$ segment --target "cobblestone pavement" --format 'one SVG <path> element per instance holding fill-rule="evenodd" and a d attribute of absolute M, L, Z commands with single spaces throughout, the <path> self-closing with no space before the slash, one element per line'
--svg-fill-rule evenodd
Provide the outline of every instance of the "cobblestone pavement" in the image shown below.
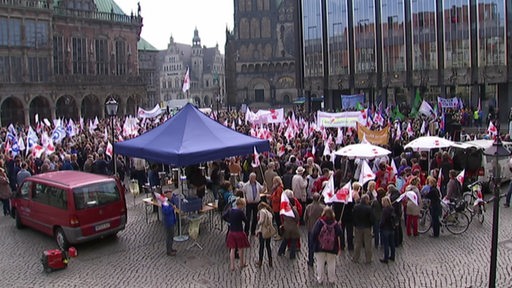
<path fill-rule="evenodd" d="M 225 245 L 225 226 L 222 232 L 215 228 L 209 229 L 208 222 L 201 225 L 201 234 L 198 240 L 205 250 L 200 250 L 196 247 L 187 250 L 192 240 L 176 243 L 177 257 L 165 256 L 165 238 L 161 223 L 156 220 L 156 214 L 151 215 L 147 225 L 141 195 L 133 202 L 128 194 L 129 220 L 127 227 L 114 239 L 106 239 L 77 246 L 79 256 L 71 260 L 67 269 L 47 274 L 43 272 L 40 258 L 42 251 L 56 247 L 53 239 L 30 229 L 17 230 L 11 217 L 0 217 L 0 246 L 3 252 L 1 259 L 0 272 L 2 276 L 2 287 L 318 287 L 313 269 L 306 266 L 306 236 L 302 238 L 302 248 L 296 260 L 276 256 L 278 242 L 273 241 L 274 268 L 269 268 L 266 261 L 260 269 L 255 264 L 258 244 L 255 238 L 251 239 L 251 247 L 249 251 L 249 267 L 242 270 L 238 268 L 233 272 L 229 271 L 228 254 Z M 486 219 L 483 225 L 474 220 L 465 234 L 456 237 L 445 230 L 439 239 L 434 239 L 423 235 L 411 238 L 406 236 L 403 247 L 397 249 L 396 261 L 381 265 L 377 258 L 382 257 L 382 250 L 374 249 L 373 262 L 369 264 L 356 264 L 350 261 L 349 254 L 345 251 L 337 260 L 337 287 L 487 287 L 490 253 L 492 206 L 489 205 Z M 498 258 L 497 287 L 512 287 L 512 227 L 511 222 L 512 208 L 504 208 L 501 204 Z M 215 225 L 220 225 L 219 216 L 215 214 Z"/>

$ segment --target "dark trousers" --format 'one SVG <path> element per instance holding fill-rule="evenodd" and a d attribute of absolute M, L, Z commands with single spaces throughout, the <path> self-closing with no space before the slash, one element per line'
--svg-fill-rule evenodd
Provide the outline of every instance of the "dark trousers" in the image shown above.
<path fill-rule="evenodd" d="M 11 211 L 10 206 L 10 200 L 8 199 L 1 199 L 3 206 L 3 210 L 4 216 L 7 215 L 9 215 Z"/>
<path fill-rule="evenodd" d="M 347 248 L 348 250 L 352 250 L 354 249 L 353 236 L 353 224 L 351 223 L 342 223 L 341 227 L 342 229 L 341 245 L 344 249 L 345 245 L 345 243 L 347 244 Z M 346 236 L 346 243 L 345 240 L 345 234 Z"/>
<path fill-rule="evenodd" d="M 394 237 L 396 233 L 392 230 L 382 230 L 381 232 L 381 236 L 382 244 L 384 248 L 384 260 L 393 259 L 395 258 L 395 244 L 394 246 L 395 241 Z"/>
<path fill-rule="evenodd" d="M 266 248 L 269 261 L 272 259 L 271 247 L 270 245 L 271 240 L 270 238 L 266 239 L 265 240 L 260 232 L 259 235 L 259 262 L 263 262 L 264 250 Z"/>
<path fill-rule="evenodd" d="M 246 216 L 248 223 L 248 225 L 246 225 L 244 230 L 246 234 L 249 234 L 249 227 L 250 229 L 251 235 L 254 235 L 256 230 L 257 218 L 257 209 L 258 203 L 248 203 L 246 206 Z"/>
<path fill-rule="evenodd" d="M 288 242 L 290 245 L 289 252 L 290 250 L 290 259 L 295 259 L 296 255 L 297 243 L 298 242 L 297 239 L 289 238 L 291 239 L 285 239 L 283 238 L 280 245 L 278 252 L 278 255 L 284 255 Z"/>
<path fill-rule="evenodd" d="M 175 226 L 173 225 L 170 227 L 165 227 L 166 231 L 166 252 L 168 253 L 172 252 L 173 248 L 173 242 Z"/>
<path fill-rule="evenodd" d="M 441 213 L 441 209 L 440 205 L 433 205 L 430 207 L 431 221 L 432 221 L 433 235 L 434 237 L 438 237 L 440 233 L 440 223 L 439 218 Z"/>
<path fill-rule="evenodd" d="M 274 220 L 276 223 L 278 230 L 279 235 L 281 235 L 282 231 L 278 228 L 281 226 L 281 222 L 280 213 L 278 212 L 274 212 Z"/>
<path fill-rule="evenodd" d="M 395 239 L 395 246 L 399 246 L 402 245 L 403 241 L 403 237 L 402 222 L 400 221 L 397 222 L 399 223 L 398 225 L 395 229 L 394 231 Z"/>
<path fill-rule="evenodd" d="M 379 245 L 383 243 L 382 242 L 380 238 L 380 223 L 378 221 L 374 221 L 377 223 L 374 223 L 373 228 L 374 243 L 376 248 L 378 248 Z"/>
<path fill-rule="evenodd" d="M 314 262 L 314 243 L 312 235 L 312 232 L 308 232 L 308 265 L 313 266 Z"/>

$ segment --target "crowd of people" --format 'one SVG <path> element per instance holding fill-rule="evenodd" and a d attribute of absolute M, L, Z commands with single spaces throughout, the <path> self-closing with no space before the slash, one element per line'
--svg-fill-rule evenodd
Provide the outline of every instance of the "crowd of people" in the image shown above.
<path fill-rule="evenodd" d="M 241 269 L 249 264 L 243 251 L 251 246 L 250 236 L 259 239 L 258 268 L 263 265 L 265 251 L 267 251 L 268 265 L 273 267 L 271 238 L 281 242 L 276 254 L 283 257 L 288 250 L 290 259 L 295 259 L 303 247 L 307 247 L 307 265 L 313 267 L 316 261 L 318 282 L 334 282 L 336 255 L 351 250 L 352 262 L 359 262 L 362 249 L 365 263 L 372 263 L 376 248 L 384 247 L 379 261 L 383 263 L 397 259 L 396 247 L 400 247 L 404 240 L 403 231 L 409 237 L 418 237 L 418 218 L 422 198 L 430 199 L 433 222 L 433 237 L 439 237 L 439 222 L 435 220 L 441 212 L 441 199 L 455 199 L 461 196 L 461 186 L 456 183 L 453 158 L 445 151 L 436 151 L 431 158 L 426 151 L 421 153 L 403 149 L 408 140 L 421 135 L 420 129 L 406 130 L 409 125 L 418 126 L 420 118 L 393 121 L 389 119 L 386 123 L 392 127 L 387 147 L 392 153 L 388 156 L 371 160 L 369 164 L 375 174 L 375 179 L 359 184 L 359 160 L 342 157 L 333 154 L 339 147 L 361 142 L 354 128 L 337 129 L 318 127 L 312 128 L 313 116 L 297 112 L 287 116 L 287 123 L 255 126 L 245 122 L 243 113 L 237 111 L 225 112 L 211 117 L 245 134 L 254 134 L 257 129 L 266 131 L 264 138 L 271 140 L 271 151 L 254 155 L 242 155 L 208 163 L 208 172 L 204 174 L 197 164 L 185 169 L 190 186 L 195 188 L 198 197 L 204 197 L 208 188 L 222 205 L 231 207 L 228 217 L 229 227 L 226 244 L 230 251 L 230 269 L 235 270 L 235 258 L 239 256 Z M 0 196 L 3 200 L 4 216 L 10 213 L 8 199 L 26 177 L 35 174 L 58 170 L 78 170 L 112 176 L 116 165 L 118 175 L 122 180 L 130 178 L 155 186 L 159 185 L 158 172 L 171 168 L 159 163 L 147 163 L 144 159 L 111 156 L 106 130 L 109 124 L 106 118 L 92 127 L 77 127 L 78 132 L 60 139 L 54 146 L 42 143 L 46 152 L 40 153 L 26 146 L 13 149 L 13 139 L 28 139 L 32 126 L 13 125 L 0 131 L 3 151 L 0 156 Z M 123 132 L 127 119 L 116 118 L 116 139 L 125 139 L 139 135 L 165 121 L 171 115 L 165 115 L 152 120 L 142 121 L 128 136 Z M 323 189 L 332 176 L 336 190 L 351 182 L 351 201 L 345 202 L 324 203 Z M 39 140 L 56 129 L 50 125 L 37 125 L 35 132 Z M 397 200 L 404 191 L 412 191 L 417 194 L 418 203 Z M 296 132 L 292 138 L 284 132 L 292 116 L 295 120 Z M 168 239 L 175 235 L 170 231 L 176 220 L 173 216 L 165 216 Z M 288 199 L 291 213 L 282 215 L 283 198 Z M 170 241 L 167 246 L 167 254 L 172 256 L 177 254 Z M 301 229 L 307 229 L 307 239 L 301 239 Z M 437 126 L 432 129 L 433 134 L 442 133 Z M 380 129 L 379 125 L 370 125 L 371 129 Z M 324 275 L 325 263 L 328 275 Z M 10 189 L 3 189 L 6 184 Z"/>

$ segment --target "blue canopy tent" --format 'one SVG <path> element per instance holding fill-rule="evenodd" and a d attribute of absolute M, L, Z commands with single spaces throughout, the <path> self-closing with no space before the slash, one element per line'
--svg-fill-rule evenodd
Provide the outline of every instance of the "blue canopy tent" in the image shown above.
<path fill-rule="evenodd" d="M 271 150 L 269 140 L 261 140 L 232 130 L 213 120 L 204 114 L 191 104 L 187 104 L 174 116 L 159 126 L 135 138 L 114 144 L 114 153 L 128 156 L 142 158 L 149 161 L 182 167 L 190 165 L 233 156 L 246 155 L 254 153 L 254 146 L 259 153 Z"/>

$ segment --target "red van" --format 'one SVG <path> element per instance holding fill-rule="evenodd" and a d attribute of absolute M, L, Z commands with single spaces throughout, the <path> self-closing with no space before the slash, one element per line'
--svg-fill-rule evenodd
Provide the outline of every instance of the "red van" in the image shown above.
<path fill-rule="evenodd" d="M 124 189 L 116 179 L 111 177 L 76 171 L 55 171 L 27 177 L 22 183 L 12 200 L 12 214 L 16 222 L 16 227 L 20 229 L 27 226 L 54 237 L 59 247 L 64 250 L 71 244 L 76 244 L 107 236 L 115 235 L 126 227 L 127 219 L 127 212 Z"/>

